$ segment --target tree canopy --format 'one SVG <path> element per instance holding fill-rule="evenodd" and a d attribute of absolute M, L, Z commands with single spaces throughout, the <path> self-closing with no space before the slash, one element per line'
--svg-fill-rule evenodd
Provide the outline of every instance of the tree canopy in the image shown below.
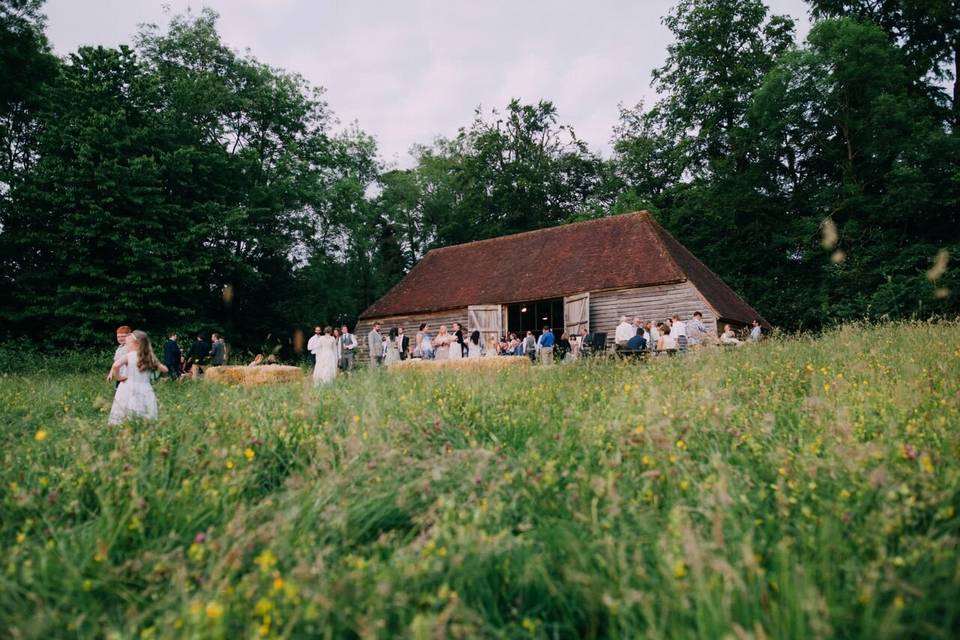
<path fill-rule="evenodd" d="M 355 126 L 340 129 L 320 87 L 225 45 L 217 31 L 217 15 L 209 11 L 173 18 L 166 27 L 146 26 L 126 46 L 81 48 L 60 59 L 49 50 L 40 0 L 0 0 L 0 226 L 0 330 L 5 338 L 24 336 L 77 345 L 97 343 L 119 322 L 159 330 L 225 330 L 234 342 L 253 348 L 288 340 L 296 329 L 320 322 L 350 322 L 433 248 L 642 208 L 650 209 L 664 226 L 772 322 L 792 330 L 861 317 L 916 317 L 958 313 L 960 282 L 949 260 L 960 251 L 960 143 L 957 84 L 960 61 L 960 24 L 955 2 L 808 0 L 815 21 L 805 42 L 797 42 L 791 17 L 771 14 L 760 0 L 680 0 L 663 21 L 674 37 L 653 77 L 658 99 L 649 105 L 620 106 L 609 158 L 591 150 L 547 97 L 533 103 L 512 100 L 501 108 L 476 110 L 457 133 L 414 146 L 409 169 L 383 166 L 373 137 Z"/>

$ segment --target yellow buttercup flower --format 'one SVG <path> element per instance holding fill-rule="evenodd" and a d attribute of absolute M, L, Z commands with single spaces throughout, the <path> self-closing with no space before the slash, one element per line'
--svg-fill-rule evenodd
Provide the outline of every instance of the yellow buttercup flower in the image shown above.
<path fill-rule="evenodd" d="M 251 448 L 247 447 L 244 452 L 244 456 L 248 462 L 253 460 L 254 459 L 256 455 L 255 451 Z"/>
<path fill-rule="evenodd" d="M 677 579 L 681 579 L 685 577 L 687 572 L 685 562 L 679 558 L 674 564 L 674 574 Z"/>
<path fill-rule="evenodd" d="M 41 429 L 36 432 L 34 438 L 38 442 L 42 442 L 46 440 L 48 436 L 48 434 L 45 430 Z"/>
<path fill-rule="evenodd" d="M 216 620 L 222 617 L 224 611 L 222 605 L 215 601 L 211 601 L 206 605 L 205 610 L 206 616 L 212 620 Z"/>

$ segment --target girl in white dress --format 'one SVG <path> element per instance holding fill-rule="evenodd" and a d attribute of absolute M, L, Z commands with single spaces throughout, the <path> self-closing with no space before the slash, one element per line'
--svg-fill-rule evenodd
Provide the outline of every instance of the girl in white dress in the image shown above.
<path fill-rule="evenodd" d="M 324 383 L 332 382 L 336 379 L 338 361 L 337 352 L 337 340 L 332 336 L 333 331 L 331 326 L 324 327 L 324 333 L 316 339 L 314 354 L 315 352 L 316 362 L 313 377 L 313 382 L 314 386 L 319 386 Z"/>
<path fill-rule="evenodd" d="M 168 370 L 156 357 L 146 332 L 137 330 L 130 333 L 126 340 L 127 352 L 114 362 L 107 380 L 118 379 L 119 383 L 108 419 L 108 424 L 117 425 L 129 419 L 157 420 L 158 416 L 158 406 L 151 382 L 151 375 L 155 370 L 166 374 Z M 120 376 L 120 370 L 125 367 L 124 375 Z"/>

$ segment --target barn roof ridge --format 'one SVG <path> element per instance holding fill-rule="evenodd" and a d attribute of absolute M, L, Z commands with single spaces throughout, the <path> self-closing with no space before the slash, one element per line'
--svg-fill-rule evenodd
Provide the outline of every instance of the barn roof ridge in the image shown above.
<path fill-rule="evenodd" d="M 484 243 L 518 239 L 522 236 L 541 235 L 568 229 L 572 227 L 605 222 L 615 218 L 635 217 L 656 223 L 649 211 L 644 210 L 626 212 L 571 222 L 499 236 L 474 240 L 456 244 L 447 245 L 430 249 L 424 256 L 434 252 L 441 252 Z"/>

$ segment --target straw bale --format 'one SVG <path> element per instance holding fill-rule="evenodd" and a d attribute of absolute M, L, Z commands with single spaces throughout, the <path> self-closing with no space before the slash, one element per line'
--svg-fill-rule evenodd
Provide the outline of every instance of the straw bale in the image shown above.
<path fill-rule="evenodd" d="M 386 368 L 393 369 L 422 368 L 426 369 L 439 368 L 446 370 L 452 370 L 503 369 L 511 367 L 517 367 L 530 366 L 531 362 L 529 358 L 523 357 L 492 357 L 468 358 L 449 360 L 437 360 L 409 359 L 391 364 Z"/>
<path fill-rule="evenodd" d="M 261 365 L 259 366 L 228 366 L 210 367 L 205 370 L 205 379 L 212 382 L 223 383 L 233 383 L 245 385 L 256 385 L 304 381 L 304 371 L 299 367 L 283 365 Z"/>

